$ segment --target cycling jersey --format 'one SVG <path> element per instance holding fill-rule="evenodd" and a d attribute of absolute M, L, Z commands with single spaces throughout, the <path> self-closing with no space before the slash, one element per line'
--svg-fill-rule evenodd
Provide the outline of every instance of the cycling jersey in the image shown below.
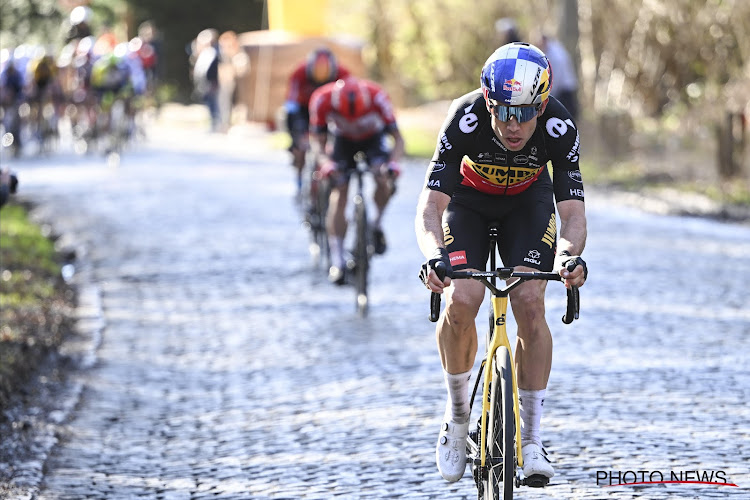
<path fill-rule="evenodd" d="M 56 76 L 57 68 L 55 61 L 51 56 L 45 55 L 31 61 L 28 68 L 35 85 L 40 88 L 45 88 L 50 81 Z"/>
<path fill-rule="evenodd" d="M 452 196 L 444 217 L 444 240 L 454 269 L 474 268 L 483 270 L 489 254 L 488 223 L 499 222 L 498 244 L 502 262 L 507 266 L 526 266 L 544 271 L 552 270 L 557 242 L 557 225 L 554 202 L 573 199 L 583 201 L 584 191 L 578 164 L 579 148 L 578 130 L 569 113 L 554 97 L 550 97 L 544 113 L 538 117 L 535 132 L 520 151 L 509 151 L 495 135 L 481 90 L 476 90 L 454 101 L 443 125 L 426 180 L 428 188 Z M 554 175 L 552 180 L 547 169 L 547 162 L 553 163 Z"/>
<path fill-rule="evenodd" d="M 21 95 L 23 93 L 24 83 L 24 78 L 20 71 L 19 72 L 13 61 L 8 61 L 0 70 L 0 90 L 1 88 L 0 97 L 3 103 L 11 102 Z"/>
<path fill-rule="evenodd" d="M 331 132 L 334 136 L 341 137 L 353 141 L 362 141 L 383 133 L 383 132 L 397 129 L 396 121 L 390 99 L 384 90 L 373 82 L 362 80 L 362 84 L 369 95 L 368 106 L 351 119 L 343 117 L 333 109 L 331 98 L 335 82 L 324 85 L 314 92 L 310 101 L 310 128 L 317 133 Z"/>
<path fill-rule="evenodd" d="M 118 60 L 110 56 L 105 56 L 95 61 L 91 70 L 91 84 L 93 88 L 99 91 L 112 91 L 117 92 L 123 90 L 129 83 L 130 74 L 128 66 L 124 61 Z"/>
<path fill-rule="evenodd" d="M 321 86 L 315 84 L 308 79 L 306 71 L 306 63 L 302 63 L 294 70 L 290 77 L 286 101 L 289 102 L 295 102 L 304 108 L 308 107 L 312 93 Z M 350 73 L 346 68 L 339 66 L 333 81 L 348 77 Z"/>
<path fill-rule="evenodd" d="M 504 146 L 494 133 L 491 123 L 491 117 L 480 88 L 454 101 L 439 134 L 439 140 L 428 171 L 427 188 L 443 192 L 456 199 L 470 198 L 477 192 L 498 196 L 516 195 L 526 190 L 546 172 L 547 163 L 551 161 L 554 171 L 553 182 L 556 201 L 574 199 L 583 201 L 584 195 L 582 180 L 578 164 L 579 156 L 579 136 L 577 128 L 569 113 L 554 97 L 550 97 L 545 111 L 537 120 L 537 126 L 532 136 L 520 151 L 511 151 Z"/>

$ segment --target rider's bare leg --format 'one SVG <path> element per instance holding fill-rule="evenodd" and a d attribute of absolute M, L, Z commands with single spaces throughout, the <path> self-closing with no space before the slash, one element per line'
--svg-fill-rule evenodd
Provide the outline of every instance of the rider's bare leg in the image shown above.
<path fill-rule="evenodd" d="M 532 443 L 542 446 L 540 434 L 544 400 L 551 367 L 553 343 L 550 331 L 545 318 L 544 294 L 546 281 L 531 281 L 523 284 L 511 292 L 511 303 L 518 326 L 518 335 L 515 353 L 516 368 L 521 404 L 521 417 L 524 423 L 521 438 L 524 445 Z M 518 267 L 519 270 L 532 270 L 534 269 Z"/>
<path fill-rule="evenodd" d="M 376 207 L 376 216 L 372 222 L 375 227 L 380 228 L 383 213 L 393 193 L 393 180 L 386 174 L 376 174 L 374 177 L 376 185 L 373 197 L 373 200 Z"/>
<path fill-rule="evenodd" d="M 540 390 L 546 388 L 551 367 L 553 344 L 551 333 L 545 317 L 544 293 L 546 286 L 546 281 L 534 280 L 522 284 L 512 291 L 510 295 L 510 303 L 518 326 L 515 359 L 519 388 L 531 390 Z M 533 269 L 519 266 L 517 270 L 533 271 Z"/>
<path fill-rule="evenodd" d="M 446 306 L 437 323 L 436 334 L 438 348 L 443 368 L 449 373 L 456 374 L 472 370 L 477 350 L 477 339 L 475 319 L 485 294 L 484 284 L 470 280 L 453 280 L 451 286 L 445 289 L 446 299 Z"/>
<path fill-rule="evenodd" d="M 347 230 L 346 209 L 348 194 L 348 184 L 344 183 L 337 186 L 333 186 L 330 194 L 328 212 L 326 218 L 326 225 L 330 248 L 332 265 L 339 267 L 343 267 L 344 263 L 343 241 Z"/>

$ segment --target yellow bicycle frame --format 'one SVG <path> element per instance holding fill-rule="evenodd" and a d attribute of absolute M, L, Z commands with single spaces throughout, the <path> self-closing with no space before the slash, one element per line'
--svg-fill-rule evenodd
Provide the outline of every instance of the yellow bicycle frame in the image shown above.
<path fill-rule="evenodd" d="M 487 432 L 487 416 L 490 409 L 489 390 L 494 371 L 495 355 L 498 348 L 502 346 L 507 347 L 510 358 L 510 364 L 514 397 L 513 402 L 516 432 L 516 453 L 519 467 L 523 467 L 522 447 L 521 438 L 519 400 L 513 355 L 506 329 L 506 317 L 508 301 L 508 296 L 500 297 L 492 295 L 491 298 L 495 321 L 492 335 L 487 348 L 487 356 L 484 377 L 481 423 L 482 434 L 480 438 L 480 458 L 482 467 L 486 466 Z"/>

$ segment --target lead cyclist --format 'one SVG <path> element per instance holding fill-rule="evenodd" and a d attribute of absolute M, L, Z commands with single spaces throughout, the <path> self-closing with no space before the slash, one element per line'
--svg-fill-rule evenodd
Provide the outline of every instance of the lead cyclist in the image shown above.
<path fill-rule="evenodd" d="M 458 481 L 465 473 L 466 455 L 465 449 L 470 416 L 469 381 L 477 350 L 476 317 L 486 292 L 482 284 L 473 280 L 450 280 L 452 270 L 484 270 L 489 254 L 487 223 L 499 221 L 498 244 L 503 265 L 522 271 L 559 271 L 567 287 L 583 285 L 588 271 L 581 257 L 587 235 L 583 185 L 579 165 L 579 134 L 570 113 L 550 93 L 553 72 L 543 51 L 528 43 L 514 42 L 500 47 L 486 60 L 480 75 L 480 88 L 454 100 L 441 130 L 418 203 L 414 230 L 425 259 L 420 275 L 429 290 L 447 295 L 446 306 L 437 323 L 436 334 L 448 397 L 436 448 L 436 462 L 441 475 L 450 482 Z M 552 359 L 552 337 L 545 318 L 544 296 L 546 281 L 526 281 L 510 293 L 510 303 L 518 326 L 515 358 L 521 408 L 524 476 L 543 476 L 547 480 L 554 476 L 554 469 L 544 449 L 540 432 L 543 407 Z M 439 279 L 433 268 L 441 261 L 449 272 L 444 280 Z M 564 268 L 571 259 L 578 264 L 571 272 Z M 552 179 L 546 165 L 550 161 L 555 171 Z"/>

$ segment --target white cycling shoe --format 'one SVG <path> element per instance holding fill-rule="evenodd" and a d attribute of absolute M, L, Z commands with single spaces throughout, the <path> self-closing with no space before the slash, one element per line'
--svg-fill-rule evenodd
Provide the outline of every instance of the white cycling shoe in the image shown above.
<path fill-rule="evenodd" d="M 440 431 L 436 448 L 436 462 L 440 473 L 444 479 L 450 482 L 456 482 L 463 476 L 466 468 L 467 459 L 466 452 L 466 444 L 468 433 L 469 422 L 462 424 L 451 421 L 450 416 L 446 415 Z"/>
<path fill-rule="evenodd" d="M 535 443 L 530 443 L 523 446 L 522 450 L 523 460 L 523 472 L 528 481 L 532 482 L 531 486 L 544 486 L 554 475 L 554 470 L 543 448 Z M 532 476 L 537 476 L 537 478 L 533 478 Z M 541 479 L 538 476 L 543 476 Z M 535 482 L 539 484 L 532 484 Z"/>

